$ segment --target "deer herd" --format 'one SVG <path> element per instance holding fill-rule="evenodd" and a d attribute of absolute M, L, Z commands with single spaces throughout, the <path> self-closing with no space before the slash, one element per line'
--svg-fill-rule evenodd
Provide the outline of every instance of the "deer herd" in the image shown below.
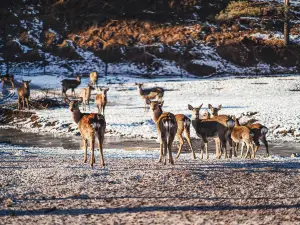
<path fill-rule="evenodd" d="M 179 145 L 176 157 L 178 159 L 183 148 L 184 143 L 183 134 L 187 142 L 192 154 L 192 158 L 196 159 L 195 151 L 192 144 L 190 136 L 190 126 L 192 125 L 198 137 L 201 138 L 201 160 L 203 157 L 205 148 L 206 158 L 209 159 L 208 148 L 208 138 L 214 138 L 216 149 L 216 156 L 219 160 L 223 154 L 225 158 L 238 157 L 239 144 L 242 143 L 240 152 L 240 156 L 245 158 L 249 157 L 254 158 L 260 146 L 260 141 L 262 141 L 266 149 L 266 155 L 269 156 L 268 143 L 266 139 L 266 135 L 268 131 L 266 127 L 258 123 L 241 125 L 237 117 L 226 115 L 218 115 L 223 106 L 214 107 L 210 104 L 207 105 L 211 112 L 200 113 L 203 104 L 196 106 L 188 105 L 187 107 L 192 113 L 191 119 L 187 116 L 183 114 L 175 114 L 163 111 L 164 100 L 163 102 L 164 89 L 160 87 L 144 88 L 142 83 L 135 83 L 139 96 L 145 101 L 145 110 L 150 106 L 153 122 L 155 123 L 158 137 L 160 144 L 160 151 L 159 162 L 166 164 L 168 155 L 168 162 L 174 164 L 172 153 L 172 147 L 174 139 L 177 138 Z M 77 124 L 81 135 L 84 148 L 84 162 L 87 162 L 87 149 L 89 144 L 91 149 L 90 164 L 93 168 L 95 161 L 94 151 L 95 147 L 95 139 L 97 138 L 100 155 L 100 165 L 104 168 L 103 147 L 103 143 L 106 125 L 104 113 L 105 107 L 107 103 L 107 93 L 110 88 L 98 88 L 98 73 L 93 71 L 90 75 L 90 83 L 86 88 L 82 88 L 79 96 L 79 100 L 69 100 L 66 93 L 69 88 L 75 97 L 75 90 L 81 83 L 81 79 L 79 76 L 74 79 L 65 79 L 61 81 L 62 87 L 62 93 L 65 97 L 65 101 L 69 106 L 72 116 L 73 121 Z M 18 89 L 18 109 L 25 109 L 25 100 L 29 109 L 29 104 L 30 90 L 29 85 L 30 81 L 22 81 L 24 86 Z M 83 111 L 85 111 L 90 102 L 91 94 L 94 89 L 102 92 L 97 94 L 94 101 L 99 112 L 95 113 L 82 113 L 79 107 L 81 102 Z M 6 82 L 10 82 L 14 88 L 14 79 L 13 75 L 1 76 L 2 86 Z M 243 156 L 243 150 L 246 145 L 246 152 Z M 227 151 L 229 146 L 229 152 Z"/>

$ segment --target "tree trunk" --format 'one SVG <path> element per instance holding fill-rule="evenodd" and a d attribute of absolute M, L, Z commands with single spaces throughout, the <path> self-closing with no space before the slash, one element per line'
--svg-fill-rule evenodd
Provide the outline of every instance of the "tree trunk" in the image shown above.
<path fill-rule="evenodd" d="M 290 31 L 289 16 L 289 4 L 290 6 L 289 0 L 284 0 L 284 6 L 285 4 L 284 9 L 285 13 L 284 28 L 284 42 L 285 46 L 288 46 L 290 44 L 289 35 Z"/>

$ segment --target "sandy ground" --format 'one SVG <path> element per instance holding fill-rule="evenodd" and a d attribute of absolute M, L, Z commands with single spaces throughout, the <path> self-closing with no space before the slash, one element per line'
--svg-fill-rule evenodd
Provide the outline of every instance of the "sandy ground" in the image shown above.
<path fill-rule="evenodd" d="M 0 224 L 143 224 L 295 224 L 300 223 L 300 164 L 298 159 L 275 157 L 266 159 L 262 157 L 255 160 L 216 160 L 212 154 L 209 160 L 191 160 L 188 153 L 182 155 L 174 166 L 169 165 L 165 166 L 157 163 L 158 151 L 143 151 L 105 150 L 106 169 L 100 169 L 97 155 L 95 168 L 91 169 L 88 164 L 83 163 L 82 151 L 76 150 L 29 148 L 20 149 L 2 146 L 0 152 Z"/>

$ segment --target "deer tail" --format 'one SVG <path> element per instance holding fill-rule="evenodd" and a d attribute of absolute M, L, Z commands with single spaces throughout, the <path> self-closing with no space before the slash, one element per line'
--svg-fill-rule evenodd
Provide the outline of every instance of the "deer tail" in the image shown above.
<path fill-rule="evenodd" d="M 264 135 L 266 135 L 268 132 L 268 128 L 264 126 L 263 126 L 261 130 L 261 134 Z"/>
<path fill-rule="evenodd" d="M 95 117 L 90 120 L 92 126 L 97 132 L 101 130 L 101 127 L 102 129 L 105 125 L 105 120 L 103 115 L 99 114 L 95 114 L 94 116 Z"/>

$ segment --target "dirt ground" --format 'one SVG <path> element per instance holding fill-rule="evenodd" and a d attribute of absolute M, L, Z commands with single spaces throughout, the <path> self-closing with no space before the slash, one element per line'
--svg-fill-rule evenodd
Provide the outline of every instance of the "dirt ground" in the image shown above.
<path fill-rule="evenodd" d="M 42 152 L 33 150 L 21 153 L 16 150 L 0 149 L 0 224 L 147 224 L 281 224 L 300 223 L 300 164 L 298 160 L 276 158 L 270 159 L 261 158 L 256 160 L 217 160 L 212 157 L 208 160 L 190 160 L 190 154 L 183 154 L 174 166 L 157 164 L 157 155 L 128 157 L 116 156 L 105 151 L 106 169 L 101 169 L 97 163 L 93 170 L 88 165 L 83 163 L 82 151 Z"/>

